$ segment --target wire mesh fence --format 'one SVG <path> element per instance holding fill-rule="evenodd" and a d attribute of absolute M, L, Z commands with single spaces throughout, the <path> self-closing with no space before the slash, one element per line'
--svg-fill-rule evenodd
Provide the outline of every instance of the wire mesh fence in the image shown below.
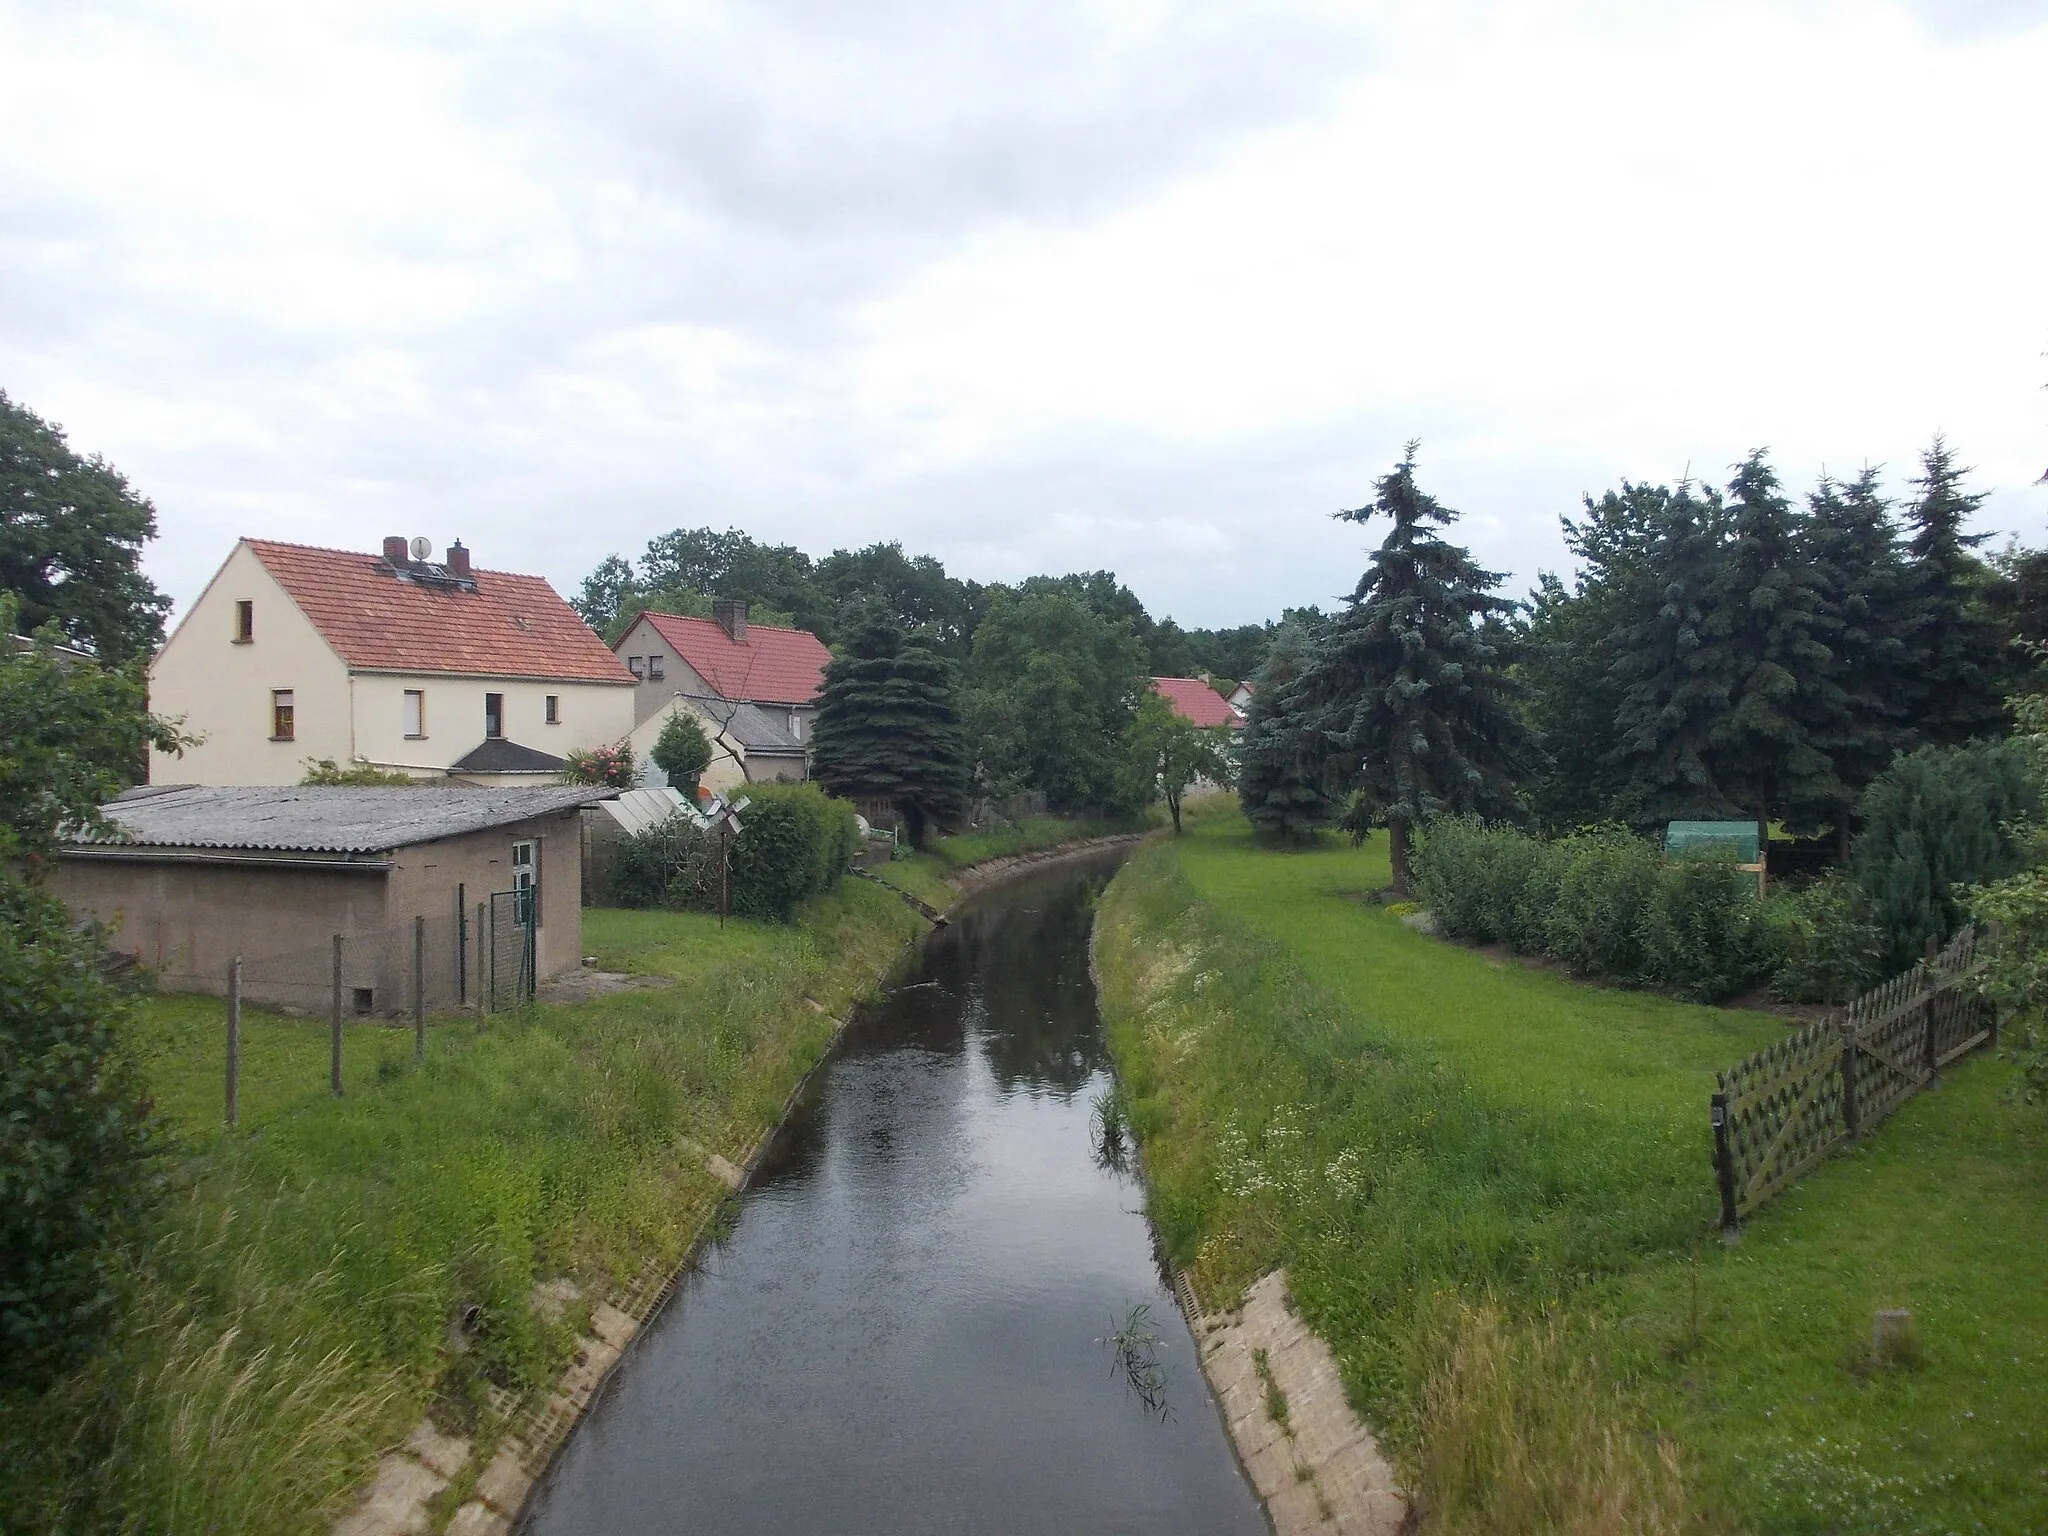
<path fill-rule="evenodd" d="M 165 991 L 211 993 L 225 998 L 227 1122 L 236 1124 L 240 1065 L 241 1009 L 247 1003 L 294 1015 L 324 1018 L 331 1031 L 329 1086 L 336 1095 L 343 1091 L 343 1024 L 358 1020 L 408 1018 L 414 1022 L 417 1054 L 424 1056 L 426 1016 L 462 1008 L 485 1013 L 521 1008 L 534 1000 L 537 976 L 537 907 L 531 887 L 490 894 L 469 909 L 432 916 L 420 914 L 376 928 L 358 928 L 285 950 L 220 957 L 202 956 L 190 945 L 164 952 L 154 969 L 156 984 Z"/>

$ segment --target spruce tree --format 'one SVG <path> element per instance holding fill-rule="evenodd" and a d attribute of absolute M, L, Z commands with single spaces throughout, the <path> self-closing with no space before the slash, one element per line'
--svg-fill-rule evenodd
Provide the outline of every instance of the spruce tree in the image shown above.
<path fill-rule="evenodd" d="M 922 844 L 931 827 L 955 824 L 965 817 L 968 802 L 969 754 L 959 708 L 955 667 L 928 634 L 905 635 L 895 618 L 877 604 L 869 603 L 850 611 L 840 652 L 827 667 L 813 739 L 812 776 L 830 792 L 847 798 L 886 799 L 898 808 L 913 843 Z"/>
<path fill-rule="evenodd" d="M 1768 837 L 1768 823 L 1798 806 L 1833 805 L 1843 797 L 1831 760 L 1816 738 L 1839 735 L 1845 717 L 1840 687 L 1830 675 L 1833 656 L 1815 633 L 1822 621 L 1818 578 L 1804 547 L 1802 522 L 1783 494 L 1760 449 L 1739 465 L 1728 489 L 1728 544 L 1708 601 L 1718 619 L 1703 669 L 1726 689 L 1727 709 L 1709 728 L 1706 762 L 1718 791 L 1756 819 L 1760 844 Z"/>
<path fill-rule="evenodd" d="M 1725 666 L 1729 616 L 1716 605 L 1715 594 L 1722 584 L 1724 510 L 1717 494 L 1682 483 L 1676 488 L 1624 486 L 1642 530 L 1641 553 L 1629 559 L 1627 589 L 1611 639 L 1611 677 L 1621 693 L 1613 722 L 1613 764 L 1619 785 L 1612 813 L 1642 828 L 1676 818 L 1721 816 L 1733 809 L 1716 785 L 1709 758 L 1713 728 L 1728 710 L 1732 690 Z"/>
<path fill-rule="evenodd" d="M 1331 751 L 1315 717 L 1297 692 L 1314 651 L 1319 629 L 1311 619 L 1291 615 L 1274 635 L 1263 662 L 1252 677 L 1253 691 L 1238 767 L 1239 801 L 1261 842 L 1304 845 L 1337 820 L 1344 807 L 1330 786 Z"/>
<path fill-rule="evenodd" d="M 1795 821 L 1835 825 L 1840 859 L 1849 857 L 1850 810 L 1866 786 L 1882 773 L 1910 736 L 1905 722 L 1916 687 L 1912 604 L 1903 554 L 1873 467 L 1844 483 L 1824 477 L 1810 497 L 1805 539 L 1820 601 L 1818 633 L 1833 654 L 1828 676 L 1839 693 L 1839 709 L 1816 711 L 1810 717 L 1815 745 L 1829 755 L 1841 790 L 1829 799 L 1792 806 Z"/>
<path fill-rule="evenodd" d="M 1495 595 L 1502 575 L 1480 568 L 1465 549 L 1445 542 L 1433 529 L 1453 523 L 1459 515 L 1419 489 L 1414 477 L 1416 443 L 1411 442 L 1401 462 L 1377 483 L 1373 504 L 1337 515 L 1358 524 L 1385 516 L 1393 525 L 1362 576 L 1346 610 L 1323 639 L 1300 686 L 1352 778 L 1355 795 L 1344 823 L 1358 839 L 1371 827 L 1387 827 L 1394 890 L 1408 892 L 1410 839 L 1415 825 L 1439 813 L 1510 814 L 1516 807 L 1516 776 L 1535 760 L 1531 736 L 1511 703 L 1501 623 L 1514 613 L 1514 604 Z"/>
<path fill-rule="evenodd" d="M 1962 488 L 1969 469 L 1959 466 L 1945 439 L 1938 433 L 1922 457 L 1922 473 L 1911 482 L 1920 489 L 1908 510 L 1910 571 L 1918 648 L 1922 653 L 1917 669 L 1920 685 L 1914 724 L 1923 739 L 1941 746 L 1999 733 L 2005 720 L 1997 628 L 1981 599 L 1990 575 L 1974 551 L 1989 535 L 1964 533 L 1965 522 L 1985 500 L 1985 493 L 1967 493 Z"/>

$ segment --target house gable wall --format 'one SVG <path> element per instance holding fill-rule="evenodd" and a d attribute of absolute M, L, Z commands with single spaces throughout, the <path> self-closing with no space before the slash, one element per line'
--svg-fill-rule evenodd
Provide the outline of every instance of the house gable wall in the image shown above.
<path fill-rule="evenodd" d="M 633 657 L 642 657 L 642 679 L 634 688 L 633 725 L 637 727 L 664 710 L 679 692 L 714 696 L 716 692 L 675 650 L 674 646 L 645 618 L 637 619 L 614 649 L 623 664 L 629 665 Z M 647 677 L 646 657 L 661 655 L 664 676 L 658 679 Z"/>
<path fill-rule="evenodd" d="M 149 778 L 154 783 L 269 785 L 298 783 L 309 759 L 328 757 L 344 762 L 355 754 L 347 668 L 245 542 L 238 545 L 154 660 L 150 669 L 150 709 L 204 739 L 178 757 L 151 750 Z M 294 694 L 295 736 L 291 741 L 271 741 L 271 695 L 282 688 Z M 247 644 L 235 641 L 237 601 L 253 603 L 253 637 Z"/>

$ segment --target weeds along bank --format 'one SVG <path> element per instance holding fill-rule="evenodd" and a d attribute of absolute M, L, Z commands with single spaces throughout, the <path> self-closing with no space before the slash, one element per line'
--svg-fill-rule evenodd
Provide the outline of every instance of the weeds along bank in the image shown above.
<path fill-rule="evenodd" d="M 424 1068 L 413 1067 L 411 1032 L 363 1024 L 347 1031 L 347 1096 L 326 1095 L 326 1024 L 245 1011 L 241 1129 L 220 1131 L 220 1010 L 212 999 L 148 999 L 135 1045 L 177 1138 L 161 1227 L 135 1273 L 127 1323 L 111 1352 L 40 1400 L 0 1404 L 0 1529 L 285 1532 L 317 1529 L 356 1498 L 376 1458 L 426 1413 L 488 1436 L 507 1395 L 547 1387 L 572 1353 L 587 1304 L 552 1320 L 533 1303 L 536 1283 L 567 1276 L 590 1298 L 652 1266 L 676 1267 L 725 1195 L 697 1147 L 741 1161 L 831 1039 L 834 1024 L 925 925 L 885 891 L 848 880 L 783 926 L 686 913 L 590 911 L 585 943 L 605 967 L 668 977 L 674 984 L 511 1016 L 434 1023 Z"/>
<path fill-rule="evenodd" d="M 1575 982 L 1424 937 L 1352 896 L 1387 883 L 1384 845 L 1267 854 L 1234 816 L 1143 848 L 1105 894 L 1095 940 L 1106 1015 L 1164 1244 L 1212 1307 L 1276 1264 L 1287 1266 L 1298 1306 L 1336 1353 L 1355 1403 L 1383 1434 L 1438 1531 L 2022 1531 L 2042 1524 L 2048 1297 L 2038 1282 L 2039 1241 L 2048 1224 L 2048 1138 L 2040 1112 L 2006 1101 L 2007 1065 L 1973 1061 L 1754 1220 L 1738 1248 L 1719 1245 L 1705 1108 L 1715 1069 L 1779 1035 L 1782 1020 Z M 1914 1310 L 1916 1359 L 1872 1371 L 1868 1346 L 1876 1307 Z"/>

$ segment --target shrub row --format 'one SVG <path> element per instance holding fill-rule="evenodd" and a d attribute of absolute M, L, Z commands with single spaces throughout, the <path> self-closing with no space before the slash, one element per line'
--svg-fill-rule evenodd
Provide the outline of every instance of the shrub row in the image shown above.
<path fill-rule="evenodd" d="M 1803 1001 L 1841 1002 L 1877 978 L 1878 934 L 1858 891 L 1841 879 L 1758 902 L 1753 876 L 1736 868 L 1732 855 L 1708 851 L 1668 859 L 1655 845 L 1622 829 L 1596 829 L 1552 842 L 1473 818 L 1445 818 L 1428 825 L 1416 855 L 1417 890 L 1444 935 L 1551 957 L 1581 974 L 1666 990 L 1695 1001 L 1720 1001 L 1768 978 L 1781 996 Z"/>
<path fill-rule="evenodd" d="M 733 913 L 788 922 L 803 899 L 832 888 L 860 849 L 854 807 L 808 784 L 749 785 L 745 792 L 752 802 L 740 816 L 745 830 L 733 847 L 730 868 Z M 618 899 L 627 907 L 716 910 L 720 888 L 717 843 L 682 815 L 621 842 L 614 867 L 613 886 Z"/>

